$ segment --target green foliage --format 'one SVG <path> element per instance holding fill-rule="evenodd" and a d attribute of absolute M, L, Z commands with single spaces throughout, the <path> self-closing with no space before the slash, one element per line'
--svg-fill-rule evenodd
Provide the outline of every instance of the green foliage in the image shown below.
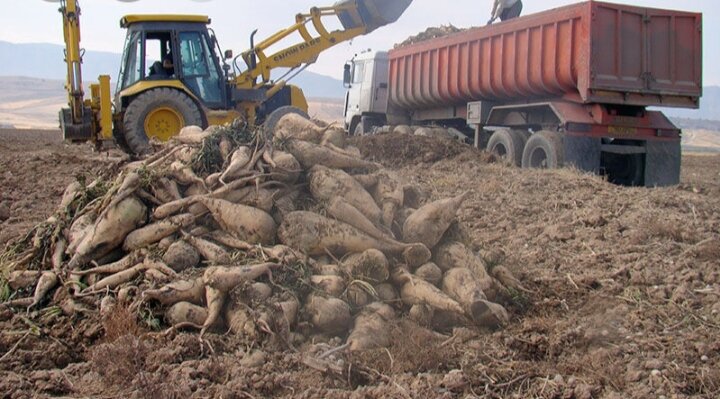
<path fill-rule="evenodd" d="M 142 325 L 149 329 L 153 331 L 158 331 L 161 329 L 162 323 L 161 321 L 148 306 L 144 306 L 140 308 L 138 313 L 140 318 Z"/>
<path fill-rule="evenodd" d="M 191 167 L 196 174 L 200 176 L 206 176 L 221 171 L 225 162 L 220 151 L 220 145 L 223 140 L 228 140 L 233 149 L 243 145 L 262 146 L 262 142 L 256 142 L 256 140 L 262 140 L 261 135 L 249 128 L 247 123 L 238 119 L 231 124 L 217 127 L 213 134 L 204 140 L 202 146 L 197 152 L 191 163 Z"/>
<path fill-rule="evenodd" d="M 74 200 L 73 200 L 65 211 L 66 220 L 74 220 L 75 216 L 81 211 L 85 209 L 86 206 L 95 200 L 104 196 L 107 194 L 111 187 L 107 180 L 99 179 L 93 184 L 88 184 L 84 175 L 77 175 L 76 180 L 80 183 L 82 187 L 79 193 Z"/>
<path fill-rule="evenodd" d="M 7 281 L 5 277 L 0 277 L 0 303 L 8 301 L 12 295 L 12 290 L 11 290 Z"/>
<path fill-rule="evenodd" d="M 140 177 L 140 187 L 148 192 L 150 190 L 153 184 L 160 176 L 153 170 L 148 169 L 145 165 L 136 171 Z"/>
<path fill-rule="evenodd" d="M 276 288 L 280 288 L 286 291 L 290 291 L 296 298 L 304 298 L 312 292 L 313 292 L 315 288 L 310 282 L 312 272 L 309 266 L 303 262 L 296 262 L 293 264 L 284 266 L 279 270 L 273 272 L 273 282 Z"/>
<path fill-rule="evenodd" d="M 532 300 L 524 293 L 511 287 L 507 287 L 508 291 L 510 295 L 510 301 L 513 307 L 516 308 L 518 313 L 525 313 L 532 305 Z"/>

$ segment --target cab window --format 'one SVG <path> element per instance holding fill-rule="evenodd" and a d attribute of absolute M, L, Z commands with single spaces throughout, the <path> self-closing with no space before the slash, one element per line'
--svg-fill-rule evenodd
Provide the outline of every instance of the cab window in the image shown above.
<path fill-rule="evenodd" d="M 213 56 L 214 54 L 210 47 L 208 46 L 207 37 L 199 32 L 180 32 L 180 55 L 182 67 L 182 78 L 184 83 L 189 87 L 191 91 L 209 105 L 222 105 L 222 100 L 221 79 Z"/>
<path fill-rule="evenodd" d="M 119 80 L 121 83 L 122 88 L 126 88 L 141 80 L 144 76 L 143 71 L 142 44 L 142 32 L 135 32 L 127 37 L 123 58 L 125 62 L 121 70 Z"/>
<path fill-rule="evenodd" d="M 352 84 L 357 84 L 362 83 L 364 77 L 365 63 L 366 62 L 356 62 L 354 65 Z"/>
<path fill-rule="evenodd" d="M 146 32 L 144 59 L 145 57 L 145 66 L 147 73 L 147 78 L 151 80 L 165 80 L 176 79 L 171 41 L 171 32 L 162 31 L 158 32 Z"/>

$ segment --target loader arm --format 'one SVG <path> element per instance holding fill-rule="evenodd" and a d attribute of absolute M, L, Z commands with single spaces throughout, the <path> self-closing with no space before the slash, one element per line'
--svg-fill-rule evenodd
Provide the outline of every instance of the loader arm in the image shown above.
<path fill-rule="evenodd" d="M 297 14 L 295 24 L 286 29 L 280 31 L 240 55 L 248 66 L 247 70 L 238 75 L 235 82 L 237 87 L 243 89 L 259 88 L 271 81 L 271 72 L 278 68 L 288 68 L 293 69 L 314 63 L 322 52 L 338 44 L 368 33 L 380 27 L 396 21 L 413 0 L 345 0 L 328 7 L 313 7 L 308 14 Z M 266 52 L 281 41 L 297 33 L 301 37 L 302 41 L 270 54 Z M 323 23 L 322 18 L 336 16 L 342 24 L 343 28 L 329 32 Z M 315 30 L 311 34 L 310 25 Z"/>

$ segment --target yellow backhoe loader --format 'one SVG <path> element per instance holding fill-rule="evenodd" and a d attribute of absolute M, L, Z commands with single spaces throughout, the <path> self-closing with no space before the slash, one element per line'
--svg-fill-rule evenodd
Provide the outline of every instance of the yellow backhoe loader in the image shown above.
<path fill-rule="evenodd" d="M 119 79 L 113 102 L 109 75 L 99 76 L 98 83 L 90 85 L 90 99 L 85 98 L 82 75 L 82 51 L 80 45 L 80 8 L 77 0 L 60 0 L 66 48 L 68 107 L 60 111 L 60 125 L 65 139 L 72 141 L 94 141 L 97 145 L 114 140 L 130 153 L 141 154 L 150 151 L 149 138 L 166 140 L 177 134 L 183 126 L 221 124 L 242 117 L 252 124 L 269 123 L 288 112 L 307 113 L 307 103 L 302 90 L 286 82 L 315 61 L 320 53 L 337 44 L 367 33 L 397 20 L 413 0 L 344 0 L 327 7 L 312 7 L 308 13 L 298 14 L 293 25 L 256 44 L 252 34 L 250 49 L 235 57 L 227 50 L 221 58 L 217 38 L 208 27 L 210 20 L 207 16 L 189 15 L 127 15 L 119 23 L 127 32 Z M 327 17 L 337 17 L 342 28 L 328 32 L 322 20 Z M 301 41 L 268 54 L 272 46 L 279 46 L 299 35 Z M 273 80 L 271 73 L 280 69 L 288 71 L 280 80 Z M 239 67 L 239 61 L 244 61 L 244 67 Z"/>

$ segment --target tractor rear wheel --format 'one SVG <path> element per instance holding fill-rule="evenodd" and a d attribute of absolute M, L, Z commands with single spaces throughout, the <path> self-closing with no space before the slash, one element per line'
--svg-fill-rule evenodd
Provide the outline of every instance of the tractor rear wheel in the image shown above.
<path fill-rule="evenodd" d="M 190 97 L 180 91 L 168 88 L 158 88 L 144 92 L 131 101 L 124 114 L 123 121 L 125 143 L 133 154 L 144 154 L 152 151 L 149 140 L 152 136 L 162 141 L 166 141 L 178 134 L 183 127 L 191 125 L 203 126 L 203 119 L 200 109 Z"/>
<path fill-rule="evenodd" d="M 267 140 L 272 140 L 277 123 L 286 115 L 291 114 L 296 114 L 301 116 L 309 120 L 310 118 L 308 114 L 300 108 L 293 106 L 282 106 L 271 112 L 265 119 L 263 126 L 263 131 Z"/>

